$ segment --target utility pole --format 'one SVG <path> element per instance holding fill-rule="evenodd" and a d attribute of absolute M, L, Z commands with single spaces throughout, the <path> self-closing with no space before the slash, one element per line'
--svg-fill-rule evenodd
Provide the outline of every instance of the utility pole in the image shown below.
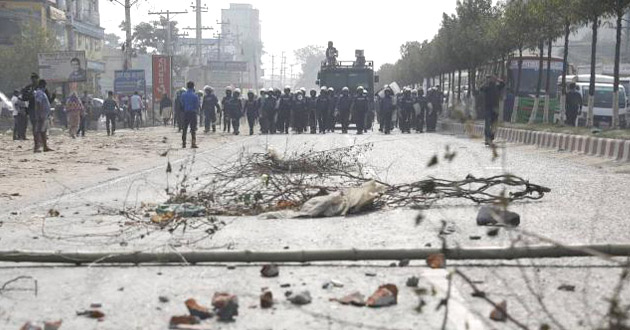
<path fill-rule="evenodd" d="M 186 12 L 188 11 L 180 12 L 173 12 L 169 10 L 165 11 L 155 12 L 150 12 L 147 14 L 152 15 L 166 15 L 167 30 L 166 33 L 166 45 L 165 49 L 167 55 L 171 56 L 172 54 L 171 48 L 172 44 L 171 40 L 172 36 L 172 32 L 171 15 L 182 14 L 188 13 Z"/>
<path fill-rule="evenodd" d="M 223 26 L 229 26 L 231 22 L 227 21 L 223 21 L 219 22 L 217 19 L 216 24 L 220 26 L 221 26 L 221 31 L 217 34 L 218 40 L 218 61 L 221 61 L 222 45 L 222 39 L 227 33 L 223 31 Z"/>
<path fill-rule="evenodd" d="M 141 0 L 124 0 L 124 3 L 118 0 L 109 0 L 110 2 L 114 2 L 124 7 L 125 11 L 125 22 L 126 38 L 124 48 L 124 58 L 123 69 L 127 70 L 131 69 L 132 65 L 132 60 L 131 62 L 132 54 L 132 44 L 131 21 L 131 7 L 137 4 Z"/>
<path fill-rule="evenodd" d="M 274 83 L 275 65 L 275 55 L 272 55 L 272 60 L 271 77 L 271 86 L 272 88 L 274 87 Z"/>
<path fill-rule="evenodd" d="M 282 54 L 281 63 L 281 87 L 285 88 L 284 87 L 286 84 L 286 78 L 285 80 L 286 72 L 286 60 L 285 53 L 283 50 Z"/>
<path fill-rule="evenodd" d="M 202 30 L 205 30 L 202 26 L 202 13 L 208 12 L 208 7 L 204 4 L 202 7 L 201 0 L 196 0 L 196 6 L 191 3 L 191 7 L 196 13 L 196 56 L 199 60 L 199 63 L 201 63 L 202 51 Z"/>

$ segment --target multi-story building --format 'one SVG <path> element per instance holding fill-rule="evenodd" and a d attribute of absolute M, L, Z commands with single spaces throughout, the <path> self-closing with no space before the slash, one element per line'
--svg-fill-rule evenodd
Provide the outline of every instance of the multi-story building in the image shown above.
<path fill-rule="evenodd" d="M 0 0 L 0 45 L 10 45 L 15 35 L 20 34 L 20 25 L 26 21 L 34 22 L 43 28 L 54 32 L 60 43 L 61 50 L 78 50 L 86 52 L 86 67 L 88 81 L 73 87 L 88 90 L 96 94 L 101 94 L 99 79 L 104 70 L 102 50 L 103 46 L 104 30 L 100 25 L 99 0 Z"/>
<path fill-rule="evenodd" d="M 222 15 L 221 36 L 222 40 L 221 51 L 221 61 L 229 60 L 247 62 L 246 71 L 240 73 L 239 79 L 242 86 L 248 88 L 258 88 L 263 74 L 261 69 L 262 63 L 262 55 L 263 47 L 261 35 L 261 28 L 259 10 L 254 8 L 251 4 L 240 4 L 232 3 L 228 9 L 222 9 Z"/>

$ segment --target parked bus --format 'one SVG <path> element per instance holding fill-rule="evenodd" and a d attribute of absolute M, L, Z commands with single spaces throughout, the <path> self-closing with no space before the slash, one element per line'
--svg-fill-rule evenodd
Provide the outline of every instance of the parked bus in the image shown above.
<path fill-rule="evenodd" d="M 595 80 L 594 106 L 593 111 L 594 116 L 593 123 L 595 127 L 606 128 L 610 127 L 612 123 L 613 103 L 614 77 L 603 75 L 596 75 Z M 567 84 L 575 83 L 579 92 L 581 93 L 583 100 L 583 106 L 581 115 L 578 119 L 578 123 L 582 126 L 586 123 L 586 117 L 588 113 L 588 103 L 590 84 L 590 75 L 575 75 L 571 76 L 567 76 Z M 626 90 L 624 86 L 620 83 L 619 90 L 619 115 L 621 127 L 626 127 L 628 111 L 627 103 L 628 105 Z M 562 84 L 558 79 L 558 87 Z"/>

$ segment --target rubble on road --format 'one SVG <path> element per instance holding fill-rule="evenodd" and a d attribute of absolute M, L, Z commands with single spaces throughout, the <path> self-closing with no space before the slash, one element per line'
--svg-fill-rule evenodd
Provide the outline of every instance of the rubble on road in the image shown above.
<path fill-rule="evenodd" d="M 185 301 L 185 304 L 191 316 L 193 316 L 197 317 L 201 320 L 204 320 L 212 317 L 213 315 L 208 308 L 202 306 L 197 303 L 195 299 L 190 298 Z"/>
<path fill-rule="evenodd" d="M 495 206 L 482 206 L 479 211 L 476 219 L 477 225 L 481 226 L 498 225 L 503 225 L 515 227 L 520 224 L 520 215 L 514 212 L 511 212 Z"/>
<path fill-rule="evenodd" d="M 287 298 L 290 302 L 296 305 L 303 305 L 310 304 L 312 300 L 311 296 L 309 291 L 301 291 L 303 292 L 295 293 L 291 293 Z"/>
<path fill-rule="evenodd" d="M 328 289 L 333 287 L 340 288 L 344 287 L 344 284 L 341 282 L 337 280 L 332 279 L 324 283 L 322 286 L 323 289 Z"/>
<path fill-rule="evenodd" d="M 415 276 L 414 276 L 407 278 L 406 285 L 408 287 L 418 287 L 419 282 L 419 278 Z"/>
<path fill-rule="evenodd" d="M 260 307 L 264 309 L 267 309 L 273 307 L 273 295 L 271 291 L 268 290 L 264 290 L 260 297 Z"/>
<path fill-rule="evenodd" d="M 359 292 L 357 291 L 352 293 L 351 293 L 341 298 L 332 298 L 331 301 L 336 301 L 343 305 L 350 305 L 360 307 L 362 307 L 366 305 L 365 296 Z"/>
<path fill-rule="evenodd" d="M 278 265 L 274 264 L 269 264 L 263 266 L 260 272 L 263 277 L 270 278 L 279 276 L 279 269 Z"/>
<path fill-rule="evenodd" d="M 434 254 L 429 256 L 426 261 L 428 266 L 433 269 L 438 269 L 445 268 L 446 261 L 445 259 L 445 255 L 441 253 L 437 253 L 439 254 Z"/>
<path fill-rule="evenodd" d="M 94 319 L 103 320 L 103 319 L 105 316 L 105 314 L 99 310 L 95 309 L 91 310 L 77 311 L 76 314 L 78 316 L 85 316 L 89 318 Z"/>
<path fill-rule="evenodd" d="M 169 328 L 172 329 L 183 329 L 179 326 L 186 325 L 196 325 L 200 323 L 200 319 L 195 316 L 187 315 L 183 316 L 172 316 L 169 323 Z"/>
<path fill-rule="evenodd" d="M 234 321 L 234 316 L 238 316 L 238 300 L 236 296 L 228 293 L 215 293 L 212 299 L 212 303 L 215 312 L 219 320 L 223 322 L 230 322 Z"/>
<path fill-rule="evenodd" d="M 491 320 L 499 322 L 506 322 L 507 320 L 507 303 L 506 301 L 502 301 L 502 302 L 498 304 L 496 308 L 491 312 L 490 317 Z"/>
<path fill-rule="evenodd" d="M 393 284 L 386 284 L 379 287 L 375 293 L 367 299 L 366 305 L 369 307 L 384 307 L 397 304 L 397 300 L 398 290 L 397 286 Z"/>

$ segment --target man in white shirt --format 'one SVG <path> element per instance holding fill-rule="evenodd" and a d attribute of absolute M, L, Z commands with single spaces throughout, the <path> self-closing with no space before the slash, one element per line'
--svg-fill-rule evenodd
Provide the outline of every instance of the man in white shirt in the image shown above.
<path fill-rule="evenodd" d="M 135 91 L 133 97 L 132 95 L 130 99 L 131 117 L 131 127 L 133 130 L 134 126 L 134 122 L 136 127 L 134 128 L 139 129 L 142 118 L 143 103 L 141 98 L 137 91 Z"/>
<path fill-rule="evenodd" d="M 26 140 L 26 129 L 27 121 L 25 105 L 23 101 L 19 97 L 20 94 L 18 90 L 14 90 L 11 100 L 13 107 L 12 111 L 13 111 L 14 124 L 13 135 L 13 140 Z"/>

